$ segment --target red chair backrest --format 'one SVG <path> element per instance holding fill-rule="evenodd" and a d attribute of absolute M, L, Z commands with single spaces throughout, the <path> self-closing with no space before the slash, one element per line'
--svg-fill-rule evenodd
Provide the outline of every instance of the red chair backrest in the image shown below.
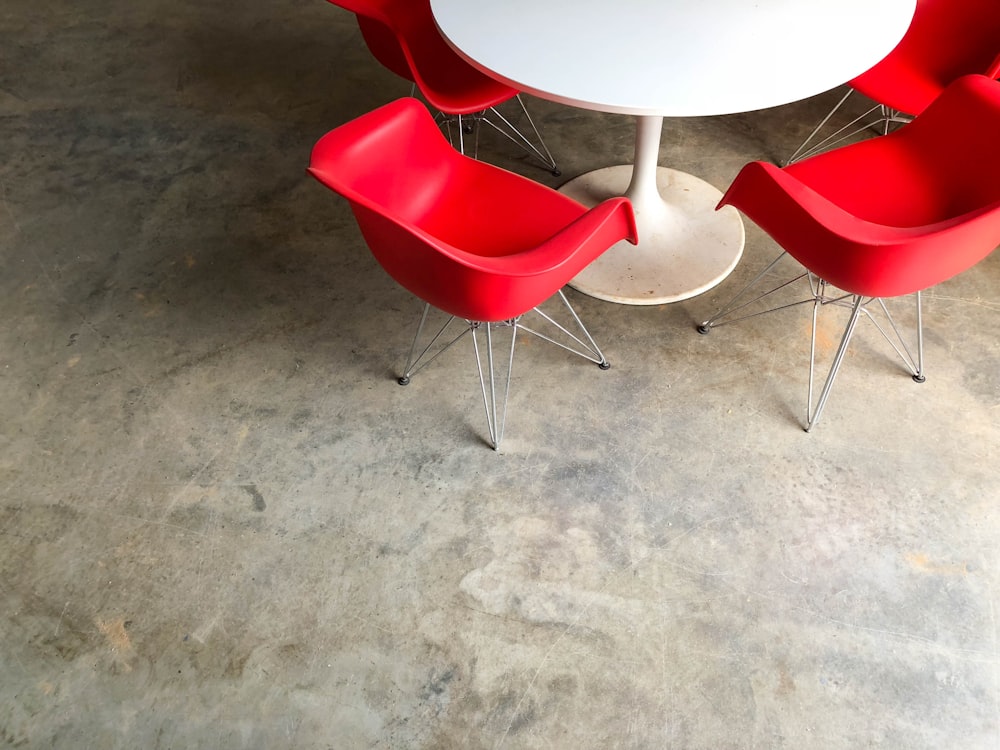
<path fill-rule="evenodd" d="M 451 114 L 467 114 L 487 109 L 515 96 L 515 90 L 482 74 L 457 55 L 441 35 L 434 22 L 429 0 L 328 0 L 333 4 L 355 13 L 364 40 L 375 58 L 388 69 L 407 80 L 416 82 L 421 92 L 436 109 Z"/>
<path fill-rule="evenodd" d="M 894 50 L 871 69 L 851 82 L 852 87 L 877 101 L 897 110 L 914 115 L 918 114 L 954 80 L 966 74 L 989 74 L 1000 51 L 1000 0 L 918 0 L 909 30 Z"/>

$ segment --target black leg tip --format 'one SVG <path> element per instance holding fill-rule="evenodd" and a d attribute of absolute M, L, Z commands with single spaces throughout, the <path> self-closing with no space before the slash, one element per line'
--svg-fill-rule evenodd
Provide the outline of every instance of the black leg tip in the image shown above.
<path fill-rule="evenodd" d="M 606 370 L 610 369 L 611 365 L 609 361 L 605 361 L 598 363 L 598 367 L 602 370 Z"/>
<path fill-rule="evenodd" d="M 558 177 L 562 175 L 562 171 L 557 168 L 551 170 L 551 174 L 556 177 Z"/>
<path fill-rule="evenodd" d="M 397 379 L 397 383 L 402 386 L 407 386 L 410 382 L 410 378 L 406 376 L 402 376 Z"/>
<path fill-rule="evenodd" d="M 912 376 L 913 381 L 917 383 L 924 383 L 926 380 L 926 376 L 922 374 L 917 374 Z"/>
<path fill-rule="evenodd" d="M 711 330 L 711 326 L 707 323 L 702 323 L 697 326 L 698 333 L 704 335 L 708 334 Z"/>

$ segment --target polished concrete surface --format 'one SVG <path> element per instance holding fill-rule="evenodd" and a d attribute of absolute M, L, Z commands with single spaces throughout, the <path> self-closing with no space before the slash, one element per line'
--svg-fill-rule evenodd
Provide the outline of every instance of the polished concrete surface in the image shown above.
<path fill-rule="evenodd" d="M 532 340 L 520 343 L 503 451 L 489 449 L 471 351 L 462 345 L 403 388 L 394 383 L 421 305 L 382 273 L 362 242 L 346 204 L 304 174 L 311 145 L 327 130 L 409 90 L 370 58 L 351 16 L 321 0 L 265 0 L 241 5 L 158 0 L 7 0 L 0 11 L 0 315 L 0 746 L 23 748 L 836 748 L 1000 748 L 1000 656 L 998 652 L 1000 379 L 998 254 L 926 297 L 927 383 L 915 385 L 870 324 L 861 329 L 820 425 L 803 432 L 809 313 L 804 307 L 700 335 L 694 329 L 776 251 L 750 223 L 744 260 L 722 286 L 684 303 L 637 309 L 570 294 L 614 366 L 607 372 Z M 741 116 L 666 121 L 660 161 L 725 187 L 746 160 L 787 156 L 837 94 Z M 564 172 L 555 179 L 484 135 L 480 156 L 551 184 L 631 157 L 632 121 L 528 99 Z M 843 319 L 825 310 L 819 346 L 828 356 Z"/>

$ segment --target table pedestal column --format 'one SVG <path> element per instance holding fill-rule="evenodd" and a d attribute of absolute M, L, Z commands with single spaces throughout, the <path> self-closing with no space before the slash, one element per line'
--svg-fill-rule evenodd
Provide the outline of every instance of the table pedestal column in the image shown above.
<path fill-rule="evenodd" d="M 618 303 L 640 305 L 662 304 L 687 299 L 709 290 L 729 275 L 741 257 L 745 239 L 743 223 L 736 209 L 728 206 L 716 212 L 715 207 L 722 196 L 720 190 L 692 175 L 657 165 L 663 117 L 639 115 L 637 122 L 634 164 L 600 169 L 577 177 L 561 187 L 560 191 L 588 206 L 592 206 L 607 198 L 624 194 L 632 201 L 637 220 L 639 243 L 637 247 L 623 241 L 615 245 L 580 273 L 569 285 L 590 296 Z"/>

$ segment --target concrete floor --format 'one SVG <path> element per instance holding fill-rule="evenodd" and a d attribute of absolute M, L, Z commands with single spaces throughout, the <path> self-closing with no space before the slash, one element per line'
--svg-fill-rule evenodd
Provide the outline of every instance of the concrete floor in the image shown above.
<path fill-rule="evenodd" d="M 403 389 L 394 383 L 420 306 L 373 262 L 344 203 L 304 174 L 311 145 L 327 130 L 409 90 L 367 53 L 351 16 L 321 0 L 266 0 L 238 5 L 170 0 L 6 0 L 0 12 L 0 383 L 0 746 L 23 748 L 831 748 L 999 748 L 1000 730 L 998 497 L 1000 254 L 929 293 L 926 300 L 927 383 L 914 385 L 869 325 L 861 331 L 819 427 L 803 433 L 808 315 L 802 308 L 700 336 L 693 329 L 775 252 L 772 243 L 750 224 L 744 261 L 720 288 L 684 303 L 636 309 L 570 295 L 615 366 L 607 373 L 532 341 L 519 348 L 504 451 L 489 450 L 470 350 L 458 350 Z M 660 160 L 725 187 L 745 160 L 785 157 L 836 97 L 832 92 L 803 103 L 739 116 L 666 121 Z M 550 184 L 631 158 L 632 120 L 528 99 L 564 172 L 555 179 L 486 138 L 480 155 Z M 841 321 L 825 315 L 821 343 L 828 351 Z"/>

